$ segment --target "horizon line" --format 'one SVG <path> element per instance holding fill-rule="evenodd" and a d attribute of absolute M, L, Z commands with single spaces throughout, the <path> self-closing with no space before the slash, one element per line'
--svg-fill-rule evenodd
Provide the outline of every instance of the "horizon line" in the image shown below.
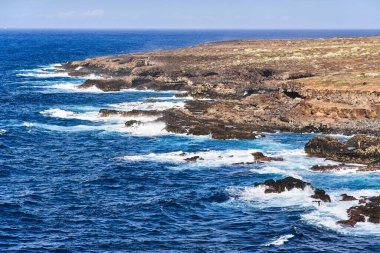
<path fill-rule="evenodd" d="M 323 30 L 328 31 L 330 30 L 333 31 L 342 30 L 340 31 L 349 30 L 366 30 L 370 31 L 379 30 L 380 32 L 380 28 L 50 28 L 32 27 L 28 28 L 14 27 L 1 27 L 0 30 L 113 30 L 136 31 L 269 31 L 302 31 L 306 30 L 311 31 L 316 30 L 314 31 L 319 31 Z"/>

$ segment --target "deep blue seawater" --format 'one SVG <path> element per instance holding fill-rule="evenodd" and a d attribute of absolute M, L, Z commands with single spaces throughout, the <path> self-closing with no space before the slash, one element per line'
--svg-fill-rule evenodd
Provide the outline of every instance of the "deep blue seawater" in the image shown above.
<path fill-rule="evenodd" d="M 174 93 L 140 92 L 132 91 L 106 93 L 91 89 L 79 92 L 75 87 L 84 80 L 55 73 L 60 63 L 103 55 L 183 47 L 209 41 L 233 39 L 308 38 L 379 35 L 380 31 L 172 31 L 13 31 L 1 30 L 0 38 L 0 251 L 13 252 L 246 252 L 378 252 L 380 247 L 380 226 L 361 224 L 353 228 L 341 227 L 334 222 L 345 217 L 345 210 L 350 204 L 337 201 L 342 193 L 358 195 L 380 195 L 380 174 L 339 173 L 321 174 L 308 170 L 312 165 L 327 163 L 321 159 L 307 158 L 302 147 L 312 135 L 280 133 L 249 141 L 229 140 L 221 141 L 208 138 L 165 134 L 161 123 L 154 122 L 148 118 L 142 118 L 144 125 L 129 130 L 122 125 L 127 119 L 116 118 L 102 119 L 96 115 L 100 108 L 163 108 L 182 105 L 182 100 L 173 98 Z M 320 207 L 311 202 L 308 191 L 294 191 L 276 196 L 264 195 L 261 189 L 254 188 L 252 184 L 271 178 L 279 179 L 287 176 L 299 177 L 328 192 L 335 201 Z M 253 160 L 250 154 L 255 150 L 285 158 L 284 162 L 244 165 L 234 164 Z M 187 152 L 186 157 L 200 154 L 205 160 L 187 164 L 180 152 Z"/>

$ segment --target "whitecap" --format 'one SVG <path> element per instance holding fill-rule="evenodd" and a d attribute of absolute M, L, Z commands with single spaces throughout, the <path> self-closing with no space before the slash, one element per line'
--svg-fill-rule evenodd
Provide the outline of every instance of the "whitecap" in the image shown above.
<path fill-rule="evenodd" d="M 72 92 L 80 92 L 89 93 L 87 92 L 96 93 L 101 93 L 105 92 L 101 90 L 94 86 L 86 88 L 79 88 L 80 84 L 76 83 L 72 83 L 68 82 L 70 83 L 63 83 L 45 86 L 38 86 L 38 88 L 52 89 L 59 90 L 67 91 Z"/>
<path fill-rule="evenodd" d="M 0 129 L 0 136 L 3 135 L 5 135 L 7 132 L 8 131 L 4 129 Z"/>
<path fill-rule="evenodd" d="M 154 136 L 168 134 L 165 130 L 166 126 L 164 122 L 158 122 L 144 122 L 134 125 L 130 127 L 127 127 L 123 124 L 117 123 L 113 124 L 91 125 L 83 125 L 65 126 L 46 124 L 26 122 L 25 121 L 22 125 L 29 128 L 32 127 L 40 128 L 52 131 L 67 132 L 97 131 L 112 132 L 127 133 L 132 135 L 141 136 Z"/>
<path fill-rule="evenodd" d="M 187 152 L 179 151 L 175 152 L 163 153 L 151 153 L 143 155 L 137 155 L 125 156 L 118 158 L 120 159 L 134 161 L 145 161 L 166 162 L 171 163 L 186 164 L 189 166 L 200 166 L 215 167 L 225 165 L 230 165 L 240 163 L 245 163 L 254 162 L 254 158 L 251 153 L 258 151 L 256 150 L 207 150 L 209 151 Z M 197 156 L 200 158 L 193 162 L 187 162 L 186 159 L 192 158 Z"/>
<path fill-rule="evenodd" d="M 167 125 L 163 122 L 157 121 L 153 121 L 148 122 L 140 122 L 128 127 L 123 127 L 122 132 L 130 133 L 134 135 L 145 136 L 153 136 L 169 134 L 165 129 Z"/>
<path fill-rule="evenodd" d="M 52 108 L 39 112 L 45 116 L 58 118 L 69 119 L 75 119 L 91 121 L 97 122 L 112 123 L 118 123 L 124 125 L 125 122 L 131 120 L 135 120 L 143 122 L 148 122 L 157 120 L 159 116 L 149 116 L 141 115 L 131 116 L 115 115 L 104 117 L 99 116 L 98 111 L 82 112 L 76 112 L 67 110 L 63 110 L 58 108 Z"/>
<path fill-rule="evenodd" d="M 232 187 L 228 188 L 228 192 L 229 192 L 231 196 L 235 196 L 237 200 L 239 200 L 251 203 L 255 205 L 255 207 L 261 208 L 274 207 L 283 207 L 298 206 L 309 207 L 317 205 L 310 196 L 314 194 L 314 190 L 311 187 L 307 186 L 303 190 L 301 189 L 295 188 L 291 190 L 287 190 L 281 193 L 265 193 L 267 186 L 259 185 L 261 186 L 236 187 Z"/>
<path fill-rule="evenodd" d="M 267 166 L 260 168 L 256 168 L 250 169 L 250 172 L 260 174 L 277 174 L 286 176 L 290 176 L 294 178 L 301 179 L 301 180 L 303 179 L 302 176 L 298 175 L 296 171 L 289 169 L 281 169 L 277 167 L 273 166 Z"/>
<path fill-rule="evenodd" d="M 28 77 L 45 78 L 49 78 L 64 77 L 69 77 L 69 74 L 66 72 L 40 72 L 38 73 L 20 73 L 15 75 L 19 76 Z"/>
<path fill-rule="evenodd" d="M 180 97 L 173 96 L 169 97 L 147 97 L 146 100 L 181 100 L 186 101 L 193 100 L 193 97 L 189 96 L 185 97 Z"/>
<path fill-rule="evenodd" d="M 182 94 L 187 93 L 187 91 L 171 90 L 159 90 L 145 89 L 141 89 L 129 88 L 122 91 L 138 92 L 147 93 L 167 93 Z"/>
<path fill-rule="evenodd" d="M 289 234 L 281 236 L 280 237 L 268 243 L 262 245 L 267 247 L 270 246 L 278 246 L 282 245 L 288 241 L 290 241 L 288 240 L 294 237 L 294 235 L 292 234 Z"/>
<path fill-rule="evenodd" d="M 359 199 L 362 196 L 376 196 L 380 195 L 380 190 L 362 190 L 350 191 L 346 190 L 348 191 L 330 192 L 329 194 L 332 200 L 332 202 L 326 205 L 323 205 L 317 208 L 313 211 L 309 213 L 304 214 L 301 216 L 302 220 L 309 224 L 322 228 L 333 230 L 342 234 L 353 235 L 369 235 L 380 236 L 380 225 L 367 222 L 359 222 L 353 227 L 345 226 L 337 223 L 337 221 L 342 220 L 347 220 L 348 218 L 347 209 L 353 206 L 358 205 L 358 201 L 341 201 L 341 194 L 344 193 L 351 195 Z"/>

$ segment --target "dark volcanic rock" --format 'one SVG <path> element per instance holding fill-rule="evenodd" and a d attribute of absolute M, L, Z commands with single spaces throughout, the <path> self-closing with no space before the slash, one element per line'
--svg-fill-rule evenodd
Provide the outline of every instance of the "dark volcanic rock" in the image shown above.
<path fill-rule="evenodd" d="M 379 224 L 380 222 L 380 196 L 376 196 L 374 197 L 365 198 L 361 199 L 360 203 L 364 203 L 362 205 L 350 207 L 347 211 L 349 218 L 348 220 L 341 220 L 336 223 L 341 224 L 353 226 L 358 222 L 367 222 Z"/>
<path fill-rule="evenodd" d="M 342 194 L 341 197 L 342 197 L 341 201 L 353 201 L 358 199 L 353 196 L 345 194 Z"/>
<path fill-rule="evenodd" d="M 186 162 L 196 162 L 198 160 L 205 160 L 199 156 L 194 156 L 192 157 L 191 157 L 184 159 Z"/>
<path fill-rule="evenodd" d="M 312 198 L 319 199 L 324 202 L 331 202 L 330 195 L 326 194 L 324 190 L 320 189 L 316 189 L 309 183 L 302 181 L 302 180 L 291 177 L 287 177 L 279 180 L 275 180 L 271 179 L 267 180 L 263 183 L 255 183 L 254 185 L 255 187 L 260 186 L 266 186 L 267 188 L 264 193 L 281 193 L 285 191 L 289 191 L 296 188 L 304 190 L 306 187 L 310 187 L 314 190 L 314 194 L 310 197 Z"/>
<path fill-rule="evenodd" d="M 310 155 L 322 157 L 333 160 L 344 162 L 350 162 L 366 164 L 380 164 L 380 137 L 371 137 L 363 135 L 357 135 L 346 141 L 343 141 L 336 138 L 328 137 L 313 137 L 305 146 L 305 151 Z"/>
<path fill-rule="evenodd" d="M 358 172 L 367 172 L 376 171 L 380 170 L 380 166 L 376 165 L 360 166 L 356 165 L 340 164 L 338 165 L 315 165 L 310 168 L 312 171 L 323 172 L 342 171 L 346 170 L 350 170 L 355 169 L 357 173 Z"/>
<path fill-rule="evenodd" d="M 179 133 L 193 135 L 211 135 L 215 139 L 255 139 L 257 135 L 250 129 L 242 125 L 233 125 L 235 126 L 227 125 L 222 123 L 217 120 L 211 120 L 199 118 L 192 115 L 187 114 L 180 110 L 173 109 L 165 111 L 163 117 L 159 119 L 165 121 L 167 125 L 165 129 L 169 132 Z"/>
<path fill-rule="evenodd" d="M 320 189 L 316 188 L 318 189 L 315 189 L 314 193 L 311 197 L 311 198 L 323 200 L 321 201 L 325 202 L 331 202 L 331 198 L 330 197 L 324 190 Z"/>
<path fill-rule="evenodd" d="M 88 79 L 90 80 L 86 80 L 83 84 L 78 87 L 83 89 L 92 87 L 93 86 L 103 91 L 119 91 L 123 89 L 126 89 L 131 88 L 131 83 L 124 81 L 126 80 L 120 79 L 112 79 L 98 80 L 94 80 Z"/>
<path fill-rule="evenodd" d="M 252 155 L 255 159 L 256 162 L 264 162 L 277 161 L 281 161 L 285 160 L 282 158 L 278 158 L 265 156 L 262 152 L 254 152 L 256 153 L 252 153 Z"/>
<path fill-rule="evenodd" d="M 328 172 L 336 170 L 340 170 L 341 169 L 341 165 L 315 165 L 311 167 L 310 170 L 315 171 L 324 172 Z"/>
<path fill-rule="evenodd" d="M 133 120 L 129 120 L 131 121 L 127 121 L 125 124 L 126 127 L 130 127 L 136 125 L 141 124 L 141 121 Z"/>
<path fill-rule="evenodd" d="M 290 191 L 291 190 L 295 188 L 301 189 L 305 189 L 306 186 L 310 186 L 310 184 L 303 181 L 302 180 L 291 177 L 287 177 L 279 180 L 275 180 L 271 179 L 267 180 L 263 183 L 255 183 L 255 186 L 265 186 L 269 187 L 265 190 L 265 193 L 280 193 L 285 191 L 286 190 Z"/>
<path fill-rule="evenodd" d="M 124 111 L 109 109 L 100 109 L 98 114 L 100 117 L 119 116 L 127 117 L 140 116 L 161 116 L 162 114 L 162 112 L 154 110 L 140 110 Z"/>

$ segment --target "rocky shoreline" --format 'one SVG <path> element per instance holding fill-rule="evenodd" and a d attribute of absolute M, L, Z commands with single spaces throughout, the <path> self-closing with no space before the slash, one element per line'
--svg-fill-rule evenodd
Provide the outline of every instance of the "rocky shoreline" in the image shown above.
<path fill-rule="evenodd" d="M 161 50 L 143 53 L 101 57 L 67 63 L 62 67 L 73 76 L 85 76 L 91 74 L 102 76 L 102 80 L 87 80 L 79 88 L 96 87 L 104 91 L 119 91 L 125 89 L 149 89 L 161 91 L 173 90 L 186 92 L 197 100 L 187 102 L 185 109 L 165 111 L 162 119 L 166 122 L 168 131 L 195 134 L 210 134 L 217 138 L 254 138 L 256 132 L 271 132 L 276 131 L 337 133 L 350 135 L 358 133 L 376 135 L 380 133 L 380 37 L 363 37 L 359 38 L 341 38 L 298 40 L 254 40 L 205 43 L 198 46 L 173 50 Z M 207 125 L 206 130 L 199 131 L 197 125 Z M 230 132 L 225 136 L 220 136 L 219 131 Z M 177 121 L 186 126 L 183 130 L 178 126 Z M 209 99 L 207 102 L 198 98 Z"/>

